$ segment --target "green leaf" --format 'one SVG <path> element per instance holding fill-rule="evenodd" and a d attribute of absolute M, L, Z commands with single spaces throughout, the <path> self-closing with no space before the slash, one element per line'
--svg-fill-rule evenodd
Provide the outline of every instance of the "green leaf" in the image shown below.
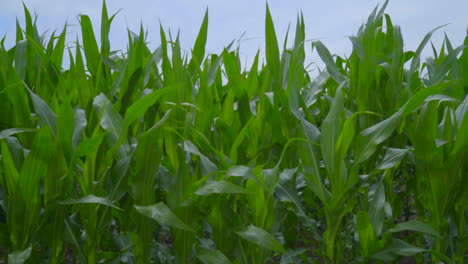
<path fill-rule="evenodd" d="M 398 224 L 393 228 L 389 230 L 389 231 L 394 233 L 408 230 L 410 231 L 414 231 L 423 233 L 431 235 L 438 237 L 440 237 L 440 235 L 429 225 L 425 223 L 415 220 L 409 220 L 409 221 L 399 224 Z"/>
<path fill-rule="evenodd" d="M 369 202 L 369 208 L 368 213 L 376 234 L 376 235 L 380 235 L 381 234 L 384 222 L 385 210 L 385 190 L 384 185 L 382 181 L 380 181 L 377 185 L 372 198 Z"/>
<path fill-rule="evenodd" d="M 356 217 L 356 229 L 359 236 L 359 242 L 361 247 L 362 255 L 366 257 L 371 252 L 374 246 L 375 241 L 375 236 L 374 229 L 370 220 L 368 213 L 364 211 L 359 211 Z"/>
<path fill-rule="evenodd" d="M 9 254 L 8 255 L 8 263 L 11 264 L 22 264 L 26 262 L 26 260 L 28 260 L 31 254 L 33 248 L 29 247 L 25 250 L 23 251 L 15 251 Z"/>
<path fill-rule="evenodd" d="M 344 102 L 343 95 L 341 87 L 338 88 L 330 110 L 327 115 L 322 124 L 321 131 L 320 144 L 327 171 L 332 179 L 332 184 L 339 183 L 341 176 L 341 164 L 343 161 L 340 156 L 336 155 L 336 151 L 337 147 L 338 139 L 340 135 L 342 123 L 344 118 Z"/>
<path fill-rule="evenodd" d="M 76 199 L 68 199 L 60 202 L 58 203 L 66 205 L 79 204 L 99 204 L 107 206 L 115 209 L 122 210 L 122 209 L 114 205 L 113 202 L 106 198 L 102 197 L 98 197 L 91 194 L 84 197 Z"/>
<path fill-rule="evenodd" d="M 237 165 L 230 167 L 228 171 L 226 172 L 226 176 L 227 178 L 232 177 L 238 177 L 249 178 L 254 180 L 258 182 L 258 180 L 252 172 L 251 168 L 246 166 L 240 165 Z"/>
<path fill-rule="evenodd" d="M 212 194 L 243 194 L 247 192 L 245 189 L 237 185 L 224 181 L 209 181 L 209 182 L 196 191 L 195 194 L 202 196 L 204 196 Z"/>
<path fill-rule="evenodd" d="M 135 207 L 139 213 L 156 221 L 161 224 L 167 225 L 171 227 L 194 232 L 193 230 L 178 218 L 164 203 L 161 202 L 156 204 L 148 206 L 141 206 L 135 205 Z"/>
<path fill-rule="evenodd" d="M 322 60 L 325 64 L 328 72 L 333 79 L 339 84 L 341 84 L 346 80 L 344 76 L 341 74 L 336 66 L 332 56 L 330 52 L 326 47 L 321 41 L 314 41 L 312 45 L 316 48 L 319 55 Z"/>
<path fill-rule="evenodd" d="M 202 169 L 202 173 L 203 177 L 204 175 L 216 172 L 218 169 L 216 165 L 207 157 L 201 153 L 197 147 L 191 142 L 189 141 L 185 141 L 184 144 L 184 150 L 189 153 L 199 156 L 201 161 Z"/>
<path fill-rule="evenodd" d="M 15 65 L 16 71 L 21 79 L 21 80 L 25 80 L 26 76 L 27 58 L 27 44 L 28 44 L 26 40 L 22 40 L 16 43 L 15 56 Z"/>
<path fill-rule="evenodd" d="M 413 112 L 419 108 L 428 97 L 437 94 L 441 94 L 448 87 L 454 83 L 453 79 L 452 81 L 448 81 L 437 84 L 420 90 L 409 99 L 402 109 L 402 115 L 405 116 Z"/>
<path fill-rule="evenodd" d="M 93 101 L 93 105 L 96 111 L 101 116 L 100 123 L 101 127 L 106 131 L 109 132 L 108 138 L 111 146 L 116 145 L 121 134 L 123 129 L 123 121 L 120 115 L 115 109 L 112 104 L 106 96 L 102 93 L 95 97 Z M 122 157 L 126 155 L 129 151 L 129 145 L 125 143 L 119 146 L 119 152 Z"/>
<path fill-rule="evenodd" d="M 405 157 L 409 150 L 408 149 L 404 149 L 388 148 L 385 155 L 383 159 L 377 166 L 378 169 L 386 169 L 391 168 L 395 166 Z"/>
<path fill-rule="evenodd" d="M 229 264 L 231 263 L 227 257 L 219 251 L 217 250 L 205 249 L 201 249 L 197 255 L 197 257 L 202 263 L 207 264 Z"/>
<path fill-rule="evenodd" d="M 84 110 L 80 109 L 76 109 L 74 115 L 74 127 L 72 139 L 72 145 L 75 149 L 81 140 L 83 135 L 83 130 L 86 128 L 87 124 L 86 115 Z"/>
<path fill-rule="evenodd" d="M 301 263 L 299 260 L 298 256 L 300 256 L 304 254 L 307 250 L 305 249 L 299 249 L 295 250 L 289 250 L 284 254 L 282 254 L 280 263 L 278 264 L 292 264 Z"/>
<path fill-rule="evenodd" d="M 415 52 L 415 54 L 411 63 L 410 70 L 411 73 L 419 69 L 417 69 L 420 65 L 420 56 L 426 45 L 429 41 L 435 31 L 445 26 L 446 25 L 443 25 L 436 28 L 435 28 L 426 34 L 422 41 L 419 45 Z"/>
<path fill-rule="evenodd" d="M 410 256 L 423 252 L 427 251 L 426 249 L 415 247 L 399 239 L 393 239 L 391 243 L 388 245 L 382 250 L 378 252 L 371 256 L 371 258 L 387 261 L 392 261 L 399 257 L 400 256 Z"/>
<path fill-rule="evenodd" d="M 35 129 L 21 128 L 10 128 L 12 129 L 8 129 L 0 131 L 0 139 L 6 138 L 19 133 L 28 132 L 32 132 L 36 131 Z"/>
<path fill-rule="evenodd" d="M 320 171 L 320 153 L 319 148 L 315 145 L 320 139 L 320 132 L 316 126 L 306 120 L 302 119 L 301 122 L 302 133 L 309 142 L 305 143 L 299 145 L 299 152 L 301 160 L 303 172 L 304 172 L 306 181 L 308 186 L 321 201 L 325 204 L 327 204 L 331 196 L 329 191 L 323 183 Z"/>
<path fill-rule="evenodd" d="M 106 134 L 103 133 L 98 136 L 93 137 L 80 142 L 76 148 L 75 152 L 73 154 L 73 159 L 77 158 L 88 155 L 88 154 L 95 153 L 97 152 L 101 144 L 103 139 Z"/>
<path fill-rule="evenodd" d="M 204 57 L 205 51 L 205 47 L 207 39 L 208 25 L 208 9 L 206 9 L 202 24 L 201 26 L 192 51 L 192 56 L 195 57 L 198 62 L 201 63 Z"/>
<path fill-rule="evenodd" d="M 255 244 L 267 249 L 278 252 L 285 253 L 286 251 L 279 241 L 273 236 L 269 233 L 262 229 L 253 225 L 249 225 L 245 230 L 237 232 L 235 233 L 244 239 Z"/>
<path fill-rule="evenodd" d="M 90 18 L 86 15 L 80 15 L 80 22 L 82 35 L 83 43 L 85 54 L 87 65 L 87 67 L 90 73 L 95 76 L 97 74 L 98 66 L 100 60 L 100 56 L 98 47 L 94 32 Z"/>
<path fill-rule="evenodd" d="M 463 101 L 457 108 L 455 114 L 457 122 L 459 127 L 461 126 L 465 116 L 468 111 L 468 95 L 466 95 Z"/>
<path fill-rule="evenodd" d="M 366 161 L 376 150 L 378 145 L 387 139 L 393 132 L 395 130 L 401 116 L 402 111 L 400 110 L 388 118 L 381 122 L 377 124 L 362 131 L 359 136 L 357 140 L 357 144 L 358 152 L 356 162 L 359 163 Z"/>
<path fill-rule="evenodd" d="M 158 90 L 153 91 L 150 93 L 140 98 L 131 105 L 127 110 L 125 114 L 124 122 L 124 126 L 127 127 L 133 122 L 144 115 L 146 111 L 158 101 L 160 97 L 168 93 L 171 89 L 166 87 L 166 88 Z"/>
<path fill-rule="evenodd" d="M 279 77 L 280 72 L 280 53 L 274 26 L 273 22 L 269 8 L 267 3 L 266 7 L 265 30 L 265 49 L 266 49 L 265 53 L 268 66 L 273 75 L 274 76 Z"/>
<path fill-rule="evenodd" d="M 51 131 L 54 137 L 56 136 L 57 132 L 57 118 L 56 114 L 52 111 L 45 101 L 44 101 L 38 96 L 34 93 L 28 88 L 27 88 L 31 96 L 34 108 L 37 114 L 41 119 L 41 120 L 45 122 Z"/>
<path fill-rule="evenodd" d="M 172 89 L 168 88 L 163 88 L 165 89 L 156 90 L 140 98 L 130 106 L 127 110 L 123 121 L 123 127 L 120 134 L 117 142 L 114 147 L 115 148 L 121 146 L 127 139 L 127 135 L 130 125 L 138 119 L 143 117 L 147 110 L 152 106 L 158 101 L 160 97 L 168 93 Z M 119 126 L 122 122 L 117 120 Z M 115 116 L 116 119 L 119 119 L 119 117 Z"/>

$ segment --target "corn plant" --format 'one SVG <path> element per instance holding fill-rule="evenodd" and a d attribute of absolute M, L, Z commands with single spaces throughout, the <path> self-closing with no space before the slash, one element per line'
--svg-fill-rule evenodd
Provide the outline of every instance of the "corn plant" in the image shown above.
<path fill-rule="evenodd" d="M 406 50 L 400 29 L 385 12 L 386 0 L 381 7 L 376 7 L 351 41 L 353 48 L 349 57 L 336 56 L 320 41 L 307 41 L 303 13 L 297 17 L 293 35 L 289 30 L 281 46 L 275 30 L 273 15 L 266 5 L 264 59 L 258 51 L 251 65 L 243 66 L 235 40 L 216 54 L 205 51 L 209 27 L 209 13 L 205 13 L 194 46 L 186 53 L 180 44 L 179 37 L 161 26 L 159 32 L 160 45 L 153 51 L 147 45 L 147 33 L 142 24 L 138 32 L 127 30 L 127 50 L 113 50 L 109 38 L 113 18 L 103 1 L 99 39 L 88 15 L 79 15 L 80 37 L 71 41 L 68 25 L 50 34 L 41 33 L 25 5 L 23 27 L 17 22 L 15 44 L 7 48 L 4 37 L 0 42 L 0 257 L 8 263 L 283 263 L 465 263 L 467 256 L 468 122 L 468 34 L 462 46 L 454 46 L 447 35 L 438 50 L 430 40 L 439 27 L 427 33 L 415 51 Z M 314 73 L 305 64 L 307 49 L 317 52 L 326 67 Z M 427 59 L 421 58 L 424 48 L 432 48 L 433 55 Z"/>

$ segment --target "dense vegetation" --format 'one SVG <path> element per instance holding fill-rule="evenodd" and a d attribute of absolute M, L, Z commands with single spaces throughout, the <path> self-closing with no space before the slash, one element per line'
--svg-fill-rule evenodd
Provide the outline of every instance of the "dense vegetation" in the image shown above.
<path fill-rule="evenodd" d="M 303 16 L 298 16 L 292 48 L 285 43 L 281 52 L 268 6 L 265 23 L 265 62 L 257 55 L 249 69 L 242 69 L 238 52 L 232 43 L 219 54 L 205 54 L 208 25 L 207 13 L 190 54 L 183 54 L 178 41 L 160 29 L 161 45 L 153 52 L 147 47 L 143 27 L 138 34 L 128 31 L 128 51 L 113 51 L 108 40 L 112 20 L 103 4 L 99 44 L 88 16 L 79 16 L 82 38 L 74 42 L 66 41 L 67 26 L 58 34 L 40 35 L 29 12 L 25 7 L 25 29 L 17 25 L 15 46 L 7 49 L 2 39 L 0 46 L 0 257 L 9 263 L 254 263 L 365 263 L 418 262 L 467 263 L 468 151 L 468 46 L 455 47 L 446 37 L 440 50 L 433 46 L 433 56 L 422 62 L 421 53 L 434 31 L 429 32 L 415 51 L 405 51 L 401 31 L 384 12 L 387 1 L 382 8 L 376 8 L 351 40 L 353 49 L 349 59 L 333 55 L 320 41 L 306 42 Z M 318 53 L 326 66 L 323 71 L 311 74 L 304 65 L 306 48 Z M 69 65 L 63 68 L 64 58 L 70 57 Z"/>

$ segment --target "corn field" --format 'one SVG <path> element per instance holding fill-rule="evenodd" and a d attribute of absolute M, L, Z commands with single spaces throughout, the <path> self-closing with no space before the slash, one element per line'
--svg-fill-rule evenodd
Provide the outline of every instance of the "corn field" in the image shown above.
<path fill-rule="evenodd" d="M 79 15 L 80 39 L 67 39 L 67 25 L 59 32 L 42 35 L 28 9 L 24 8 L 24 29 L 17 23 L 15 44 L 7 49 L 4 37 L 0 44 L 0 258 L 6 263 L 138 263 L 201 263 L 205 264 L 316 263 L 468 263 L 468 37 L 457 47 L 446 36 L 440 48 L 432 44 L 431 35 L 440 28 L 427 33 L 415 51 L 405 50 L 401 31 L 385 12 L 386 2 L 374 10 L 350 40 L 353 47 L 349 57 L 335 56 L 321 41 L 307 41 L 303 16 L 298 16 L 295 28 L 278 44 L 271 12 L 266 6 L 264 56 L 256 55 L 251 65 L 244 67 L 234 42 L 218 54 L 207 54 L 208 11 L 203 19 L 196 41 L 189 52 L 183 52 L 178 39 L 160 28 L 160 46 L 153 50 L 148 49 L 144 27 L 137 33 L 128 30 L 127 51 L 112 50 L 109 35 L 112 19 L 103 3 L 99 38 L 88 15 Z M 322 70 L 313 71 L 305 65 L 306 50 L 316 52 L 325 66 Z M 426 59 L 420 55 L 426 47 L 434 54 Z"/>

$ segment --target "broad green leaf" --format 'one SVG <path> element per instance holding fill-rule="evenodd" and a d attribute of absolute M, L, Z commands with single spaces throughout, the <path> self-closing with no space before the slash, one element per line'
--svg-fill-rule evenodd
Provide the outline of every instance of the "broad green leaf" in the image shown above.
<path fill-rule="evenodd" d="M 169 93 L 168 92 L 172 89 L 168 88 L 158 90 L 154 91 L 142 97 L 135 102 L 127 109 L 123 122 L 123 126 L 119 135 L 118 140 L 115 144 L 114 148 L 118 147 L 126 141 L 127 137 L 128 130 L 131 124 L 137 120 L 137 119 L 142 118 L 149 108 L 155 104 L 159 99 L 162 96 Z M 120 125 L 122 123 L 119 121 L 116 122 Z M 114 118 L 119 119 L 117 116 Z"/>
<path fill-rule="evenodd" d="M 110 145 L 113 146 L 117 144 L 119 138 L 122 133 L 123 127 L 123 121 L 120 115 L 115 109 L 107 97 L 102 93 L 95 97 L 93 101 L 93 105 L 96 111 L 100 117 L 100 124 L 103 129 L 109 133 L 108 137 Z M 125 143 L 119 146 L 119 152 L 122 157 L 126 155 L 129 151 L 129 147 L 127 143 Z"/>
<path fill-rule="evenodd" d="M 34 108 L 37 114 L 42 120 L 42 121 L 46 123 L 54 137 L 56 136 L 57 132 L 57 118 L 56 114 L 52 111 L 45 101 L 44 101 L 38 96 L 34 93 L 28 88 L 28 90 L 31 96 Z"/>
<path fill-rule="evenodd" d="M 420 65 L 420 56 L 426 45 L 429 41 L 432 36 L 433 33 L 439 29 L 445 26 L 445 24 L 434 29 L 427 33 L 423 39 L 423 40 L 419 45 L 415 52 L 415 54 L 411 63 L 410 70 L 411 73 L 419 69 L 417 69 Z"/>
<path fill-rule="evenodd" d="M 336 66 L 332 56 L 330 52 L 326 47 L 321 41 L 314 41 L 312 45 L 315 49 L 316 48 L 319 55 L 322 60 L 325 64 L 328 72 L 333 79 L 339 84 L 341 84 L 345 81 L 345 77 L 339 72 Z"/>
<path fill-rule="evenodd" d="M 195 194 L 202 196 L 213 194 L 243 194 L 247 192 L 245 189 L 239 186 L 226 181 L 210 181 L 207 183 L 195 192 Z"/>
<path fill-rule="evenodd" d="M 279 200 L 284 202 L 286 201 L 292 203 L 295 207 L 297 216 L 302 217 L 308 226 L 314 227 L 314 224 L 312 220 L 307 215 L 301 203 L 297 190 L 293 190 L 292 188 L 283 186 L 282 184 L 278 184 L 276 188 L 275 187 L 276 194 Z"/>
<path fill-rule="evenodd" d="M 299 249 L 295 250 L 289 250 L 284 254 L 282 254 L 280 264 L 293 264 L 300 263 L 298 255 L 299 256 L 303 255 L 307 250 L 305 249 Z"/>
<path fill-rule="evenodd" d="M 248 241 L 267 249 L 283 253 L 287 252 L 286 251 L 279 241 L 272 235 L 266 231 L 260 228 L 253 225 L 249 225 L 246 229 L 236 232 L 237 235 Z"/>
<path fill-rule="evenodd" d="M 373 126 L 362 131 L 360 135 L 357 140 L 358 153 L 356 162 L 361 163 L 367 160 L 376 150 L 378 145 L 387 139 L 393 132 L 395 130 L 401 116 L 402 111 L 400 110 L 388 118 L 381 122 Z"/>
<path fill-rule="evenodd" d="M 160 97 L 168 93 L 171 89 L 166 87 L 166 88 L 158 90 L 153 91 L 150 93 L 142 97 L 133 103 L 127 110 L 125 114 L 124 122 L 124 126 L 127 127 L 133 122 L 144 115 L 148 108 L 152 106 L 158 101 Z"/>
<path fill-rule="evenodd" d="M 189 231 L 194 231 L 178 218 L 164 203 L 161 202 L 156 204 L 148 206 L 141 206 L 135 205 L 135 207 L 139 213 L 156 221 L 161 224 L 167 225 L 171 227 Z"/>
<path fill-rule="evenodd" d="M 26 75 L 27 59 L 27 44 L 28 44 L 26 40 L 22 40 L 16 43 L 15 56 L 15 65 L 16 71 L 21 79 L 25 80 Z"/>
<path fill-rule="evenodd" d="M 313 144 L 318 143 L 320 139 L 320 132 L 316 126 L 309 122 L 305 120 L 301 120 L 301 126 L 302 134 L 311 142 L 300 144 L 299 148 L 299 152 L 303 170 L 308 186 L 321 201 L 326 204 L 330 198 L 330 192 L 323 183 L 320 171 L 320 152 L 318 147 Z"/>
<path fill-rule="evenodd" d="M 99 204 L 114 208 L 115 209 L 122 210 L 122 209 L 114 205 L 113 202 L 106 198 L 102 197 L 98 197 L 94 195 L 91 194 L 84 197 L 76 199 L 68 199 L 60 202 L 58 203 L 66 205 L 81 204 Z"/>
<path fill-rule="evenodd" d="M 26 250 L 22 251 L 15 251 L 9 254 L 8 255 L 8 263 L 11 264 L 22 264 L 26 262 L 29 258 L 31 254 L 33 248 L 29 247 Z"/>
<path fill-rule="evenodd" d="M 207 264 L 229 264 L 231 263 L 227 257 L 224 254 L 217 250 L 206 249 L 202 249 L 198 251 L 197 257 L 202 263 Z"/>
<path fill-rule="evenodd" d="M 410 256 L 423 252 L 427 251 L 426 249 L 415 247 L 399 239 L 394 238 L 390 244 L 388 245 L 382 250 L 372 255 L 371 258 L 387 261 L 392 261 L 396 259 L 397 257 L 402 256 Z"/>
<path fill-rule="evenodd" d="M 238 177 L 249 178 L 254 180 L 258 182 L 257 178 L 255 176 L 252 172 L 251 168 L 246 166 L 240 165 L 236 165 L 231 167 L 230 167 L 228 171 L 226 172 L 226 176 L 227 178 L 232 177 Z"/>
<path fill-rule="evenodd" d="M 382 181 L 380 181 L 377 185 L 372 198 L 369 202 L 369 208 L 368 213 L 376 235 L 380 235 L 381 234 L 384 222 L 385 210 L 385 190 L 384 185 Z"/>
<path fill-rule="evenodd" d="M 201 26 L 192 51 L 192 56 L 195 57 L 198 62 L 201 63 L 204 57 L 205 53 L 205 47 L 207 39 L 208 25 L 208 9 L 206 9 L 202 24 Z"/>
<path fill-rule="evenodd" d="M 83 135 L 83 130 L 86 128 L 87 124 L 86 115 L 84 110 L 80 109 L 76 109 L 74 115 L 74 128 L 73 132 L 72 141 L 73 148 L 76 148 L 79 143 L 82 139 Z"/>
<path fill-rule="evenodd" d="M 465 116 L 468 111 L 468 95 L 466 95 L 463 101 L 457 108 L 455 114 L 457 122 L 459 127 L 461 126 Z"/>
<path fill-rule="evenodd" d="M 331 184 L 340 184 L 342 179 L 341 171 L 342 167 L 341 165 L 343 161 L 341 156 L 337 155 L 336 151 L 337 145 L 341 130 L 344 119 L 344 100 L 342 90 L 340 86 L 337 91 L 330 110 L 327 115 L 322 124 L 321 131 L 320 144 L 327 171 L 330 176 L 331 180 Z M 333 188 L 339 186 L 331 186 Z"/>
<path fill-rule="evenodd" d="M 402 110 L 402 115 L 405 116 L 413 112 L 419 108 L 428 97 L 437 94 L 443 93 L 444 89 L 448 87 L 453 84 L 453 81 L 446 81 L 448 82 L 443 82 L 423 89 L 419 91 L 411 97 L 403 107 Z"/>
<path fill-rule="evenodd" d="M 203 177 L 204 175 L 216 172 L 218 169 L 217 167 L 209 158 L 202 154 L 199 150 L 193 143 L 189 141 L 185 141 L 184 144 L 184 150 L 189 153 L 199 156 L 201 160 L 202 170 Z"/>
<path fill-rule="evenodd" d="M 12 129 L 8 129 L 0 131 L 0 139 L 6 138 L 19 133 L 28 132 L 32 132 L 36 131 L 34 129 L 20 128 L 10 128 Z"/>
<path fill-rule="evenodd" d="M 103 133 L 98 136 L 93 137 L 88 139 L 86 139 L 79 143 L 74 152 L 73 155 L 74 158 L 78 158 L 92 153 L 96 153 L 101 145 L 103 138 L 107 134 Z"/>
<path fill-rule="evenodd" d="M 385 155 L 383 159 L 377 166 L 378 169 L 386 169 L 391 168 L 395 166 L 405 157 L 409 150 L 408 149 L 404 149 L 388 148 Z"/>
<path fill-rule="evenodd" d="M 100 60 L 100 56 L 98 47 L 94 32 L 90 18 L 86 15 L 81 15 L 80 18 L 81 31 L 82 35 L 83 43 L 86 59 L 87 64 L 86 64 L 89 71 L 92 75 L 97 75 L 98 65 Z"/>
<path fill-rule="evenodd" d="M 230 167 L 226 174 L 228 176 L 243 177 L 247 177 L 247 175 L 252 174 L 251 169 L 249 167 L 241 165 L 238 165 Z"/>
<path fill-rule="evenodd" d="M 356 220 L 356 229 L 359 236 L 359 241 L 361 249 L 362 255 L 365 257 L 369 255 L 374 247 L 375 240 L 375 236 L 374 229 L 370 220 L 368 213 L 364 211 L 360 211 L 357 213 Z"/>
<path fill-rule="evenodd" d="M 12 154 L 7 144 L 4 140 L 0 140 L 2 159 L 3 166 L 1 167 L 3 176 L 2 183 L 6 189 L 7 190 L 16 191 L 16 186 L 20 176 L 18 170 L 15 165 Z"/>
<path fill-rule="evenodd" d="M 431 235 L 438 237 L 440 237 L 440 235 L 429 225 L 425 223 L 415 220 L 409 220 L 409 221 L 402 223 L 398 224 L 394 227 L 389 230 L 389 231 L 394 233 L 404 231 L 414 231 L 423 233 Z"/>
<path fill-rule="evenodd" d="M 274 26 L 273 22 L 269 8 L 267 3 L 266 7 L 265 30 L 265 51 L 266 59 L 268 64 L 267 64 L 274 76 L 279 77 L 280 71 L 280 53 Z"/>

